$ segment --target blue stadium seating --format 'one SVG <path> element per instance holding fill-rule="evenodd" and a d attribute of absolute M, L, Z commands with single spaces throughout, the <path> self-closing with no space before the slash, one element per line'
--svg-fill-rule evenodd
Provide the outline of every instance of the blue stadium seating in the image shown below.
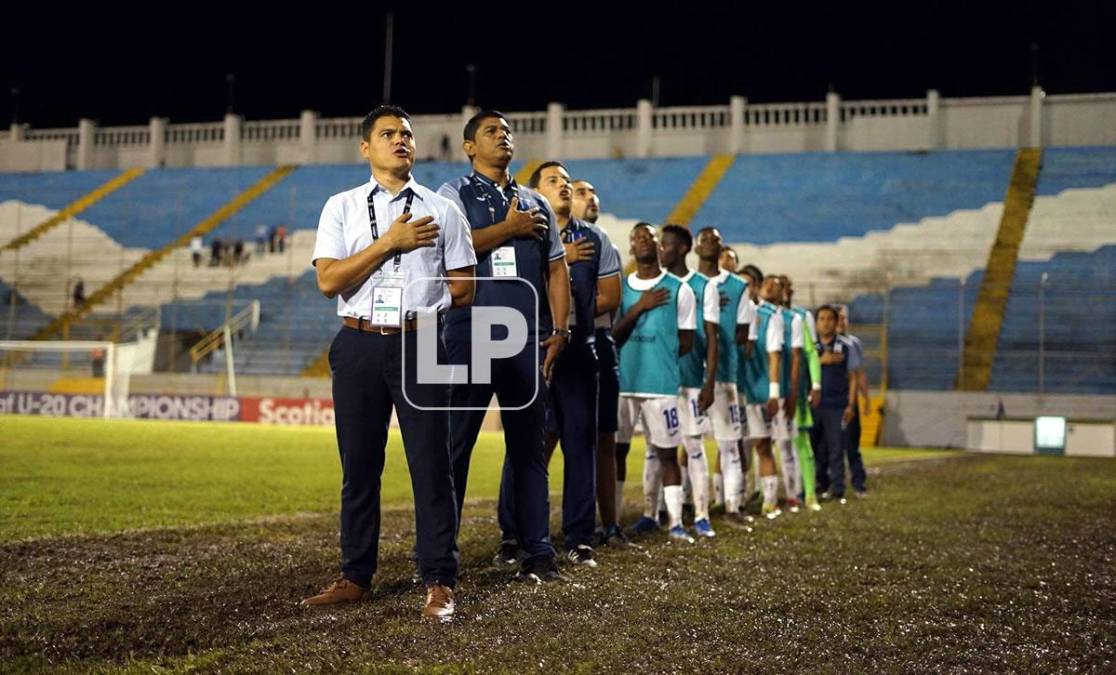
<path fill-rule="evenodd" d="M 685 194 L 708 161 L 707 157 L 595 160 L 572 160 L 565 163 L 573 179 L 583 178 L 593 182 L 602 202 L 602 210 L 622 218 L 643 220 L 654 223 L 663 223 L 678 202 Z"/>
<path fill-rule="evenodd" d="M 1044 310 L 1045 360 L 1043 390 L 1049 393 L 1090 392 L 1111 394 L 1116 391 L 1116 246 L 1107 246 L 1093 253 L 1060 253 L 1047 262 L 1023 262 L 1017 268 L 1000 336 L 997 358 L 992 369 L 990 389 L 998 391 L 1038 391 L 1038 377 L 1040 308 L 1040 281 L 1045 272 L 1048 276 L 1042 304 Z"/>
<path fill-rule="evenodd" d="M 236 352 L 237 371 L 252 374 L 298 374 L 320 354 L 338 329 L 335 301 L 325 299 L 317 289 L 315 274 L 310 270 L 289 281 L 286 277 L 274 278 L 262 284 L 240 285 L 233 290 L 233 313 L 252 300 L 259 300 L 261 304 L 261 323 L 256 334 L 246 334 Z M 224 323 L 225 311 L 213 312 L 213 307 L 225 304 L 228 298 L 227 292 L 211 292 L 199 300 L 178 302 L 163 307 L 164 325 L 199 332 L 212 330 Z M 204 370 L 219 370 L 224 364 L 213 359 Z"/>
<path fill-rule="evenodd" d="M 901 222 L 916 222 L 925 217 L 945 215 L 960 209 L 974 209 L 1003 200 L 1014 162 L 1014 151 L 1004 150 L 901 153 L 812 153 L 788 155 L 740 155 L 691 223 L 698 226 L 716 225 L 728 242 L 745 242 L 759 245 L 800 241 L 833 241 L 844 236 L 860 236 L 872 230 L 887 230 Z"/>
<path fill-rule="evenodd" d="M 0 332 L 6 339 L 15 340 L 26 339 L 50 321 L 50 317 L 33 304 L 28 302 L 19 292 L 14 290 L 10 285 L 0 279 L 0 324 L 4 328 Z"/>
<path fill-rule="evenodd" d="M 1035 193 L 1040 196 L 1055 195 L 1068 188 L 1093 188 L 1116 183 L 1116 148 L 1104 147 L 1091 147 L 1087 148 L 1051 148 L 1044 150 L 1042 167 Z"/>
<path fill-rule="evenodd" d="M 936 279 L 924 287 L 899 287 L 892 289 L 888 302 L 889 324 L 888 339 L 889 387 L 896 389 L 944 390 L 953 388 L 956 379 L 959 355 L 958 338 L 967 328 L 984 273 L 979 271 L 968 276 L 963 291 L 957 279 Z M 885 298 L 879 294 L 857 296 L 849 305 L 850 319 L 853 323 L 879 324 L 884 320 Z"/>
<path fill-rule="evenodd" d="M 0 201 L 18 200 L 28 204 L 39 204 L 55 210 L 61 209 L 110 180 L 122 172 L 114 170 L 26 173 L 0 173 Z M 33 226 L 38 223 L 29 223 L 28 227 Z"/>
<path fill-rule="evenodd" d="M 179 168 L 151 170 L 91 207 L 82 215 L 83 219 L 94 224 L 123 246 L 153 249 L 166 245 L 255 183 L 271 171 L 271 167 L 239 167 L 235 168 Z"/>

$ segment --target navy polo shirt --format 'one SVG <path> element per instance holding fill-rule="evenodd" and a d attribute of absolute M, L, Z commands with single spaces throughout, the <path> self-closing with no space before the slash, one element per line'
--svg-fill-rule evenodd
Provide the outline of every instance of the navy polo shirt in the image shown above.
<path fill-rule="evenodd" d="M 483 279 L 477 281 L 472 306 L 505 306 L 517 309 L 526 317 L 529 330 L 533 331 L 537 296 L 539 326 L 537 335 L 548 335 L 553 328 L 547 291 L 550 263 L 565 256 L 554 214 L 547 201 L 535 191 L 518 185 L 513 178 L 504 189 L 488 178 L 475 172 L 442 185 L 438 192 L 458 205 L 465 215 L 471 230 L 482 229 L 505 220 L 511 199 L 518 196 L 519 210 L 540 209 L 547 219 L 549 227 L 541 242 L 528 235 L 509 239 L 499 246 L 514 246 L 517 277 L 527 282 L 530 287 L 515 279 Z M 470 308 L 460 308 L 449 311 L 445 328 L 450 332 L 455 325 L 469 325 Z M 476 277 L 492 277 L 492 250 L 477 253 Z"/>
<path fill-rule="evenodd" d="M 596 302 L 599 279 L 620 274 L 620 262 L 614 248 L 603 231 L 588 223 L 572 218 L 561 232 L 562 243 L 570 243 L 584 239 L 593 242 L 594 252 L 589 259 L 579 261 L 570 265 L 570 278 L 573 301 L 571 308 L 571 320 L 572 332 L 576 339 L 590 342 L 594 341 L 594 323 L 596 312 Z"/>
<path fill-rule="evenodd" d="M 828 353 L 841 353 L 845 354 L 845 360 L 838 364 L 821 364 L 822 386 L 820 407 L 830 409 L 843 409 L 847 407 L 850 382 L 850 373 L 860 367 L 860 357 L 852 342 L 844 336 L 835 335 L 833 340 L 827 344 L 820 337 L 817 343 L 820 355 Z"/>

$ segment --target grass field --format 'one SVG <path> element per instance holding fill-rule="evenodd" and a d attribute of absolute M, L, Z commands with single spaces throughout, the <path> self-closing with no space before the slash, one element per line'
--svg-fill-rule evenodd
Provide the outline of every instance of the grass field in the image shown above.
<path fill-rule="evenodd" d="M 1111 671 L 1116 667 L 1116 467 L 1112 460 L 975 456 L 933 451 L 875 450 L 867 454 L 873 498 L 760 523 L 752 534 L 721 528 L 718 540 L 687 547 L 652 538 L 641 550 L 601 552 L 598 570 L 570 570 L 573 582 L 537 587 L 516 584 L 489 562 L 497 534 L 492 504 L 501 456 L 498 438 L 485 437 L 475 460 L 461 541 L 464 568 L 455 623 L 439 627 L 418 621 L 422 590 L 411 584 L 407 555 L 413 535 L 406 471 L 396 442 L 384 478 L 385 502 L 395 507 L 385 515 L 380 570 L 371 602 L 316 612 L 297 607 L 298 599 L 322 585 L 336 569 L 336 513 L 339 472 L 332 432 L 255 426 L 8 418 L 0 426 L 0 670 L 257 671 L 295 670 L 594 671 L 770 671 L 774 672 Z M 632 486 L 625 517 L 636 517 L 638 486 Z M 552 464 L 552 490 L 560 487 L 560 461 Z M 639 476 L 640 452 L 631 456 L 632 476 Z"/>

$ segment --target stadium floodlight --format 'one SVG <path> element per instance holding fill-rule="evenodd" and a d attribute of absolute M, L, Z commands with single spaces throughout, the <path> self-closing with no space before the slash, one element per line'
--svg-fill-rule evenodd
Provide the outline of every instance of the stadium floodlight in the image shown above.
<path fill-rule="evenodd" d="M 140 343 L 121 344 L 105 341 L 0 341 L 0 407 L 4 412 L 56 416 L 76 416 L 114 418 L 130 418 L 129 394 L 131 374 L 140 355 Z"/>

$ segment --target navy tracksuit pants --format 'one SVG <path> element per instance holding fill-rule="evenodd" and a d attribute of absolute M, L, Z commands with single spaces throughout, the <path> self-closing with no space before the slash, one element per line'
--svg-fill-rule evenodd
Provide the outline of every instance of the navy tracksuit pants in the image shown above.
<path fill-rule="evenodd" d="M 548 393 L 546 430 L 559 436 L 564 461 L 563 484 L 562 523 L 565 550 L 571 550 L 580 545 L 590 545 L 595 527 L 598 367 L 594 347 L 577 334 L 557 360 Z M 501 486 L 499 514 L 500 526 L 506 538 L 514 537 L 514 475 L 506 461 Z"/>
<path fill-rule="evenodd" d="M 510 472 L 514 478 L 510 487 L 510 502 L 515 504 L 508 517 L 518 543 L 527 554 L 526 567 L 538 558 L 553 558 L 555 554 L 550 538 L 548 476 L 543 439 L 543 427 L 545 419 L 545 382 L 541 374 L 542 354 L 537 335 L 529 333 L 527 346 L 514 357 L 492 361 L 491 383 L 472 383 L 450 386 L 450 438 L 453 462 L 453 474 L 457 491 L 457 513 L 460 518 L 466 488 L 471 456 L 490 401 L 494 394 L 500 406 L 505 443 L 505 472 Z M 448 325 L 444 336 L 450 364 L 471 364 L 471 345 L 468 322 Z M 474 410 L 462 410 L 463 406 Z"/>

